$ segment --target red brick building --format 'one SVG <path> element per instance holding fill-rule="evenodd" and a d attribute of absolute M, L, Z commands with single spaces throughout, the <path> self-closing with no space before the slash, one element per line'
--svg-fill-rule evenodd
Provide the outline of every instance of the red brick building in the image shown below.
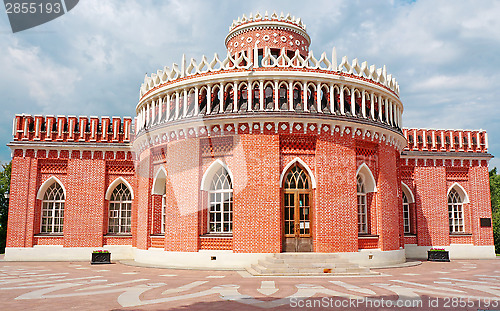
<path fill-rule="evenodd" d="M 92 250 L 105 248 L 110 250 L 114 259 L 127 258 L 142 262 L 194 267 L 233 268 L 244 267 L 269 253 L 298 252 L 336 253 L 358 263 L 373 266 L 404 261 L 406 257 L 423 258 L 432 246 L 449 249 L 451 258 L 494 258 L 488 173 L 487 135 L 484 131 L 413 129 L 402 129 L 403 106 L 396 81 L 386 70 L 343 58 L 338 62 L 335 50 L 317 57 L 309 50 L 310 40 L 303 23 L 294 17 L 256 14 L 234 22 L 225 41 L 228 52 L 225 58 L 186 60 L 146 77 L 141 89 L 134 122 L 131 118 L 21 115 L 15 117 L 12 143 L 13 163 L 6 260 L 32 260 L 88 259 Z"/>

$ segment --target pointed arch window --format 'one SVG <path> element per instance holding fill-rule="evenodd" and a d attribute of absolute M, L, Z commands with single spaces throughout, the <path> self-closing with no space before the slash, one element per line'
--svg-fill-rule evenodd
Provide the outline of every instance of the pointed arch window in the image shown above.
<path fill-rule="evenodd" d="M 295 190 L 304 189 L 309 189 L 309 181 L 305 172 L 305 171 L 295 164 L 289 171 L 286 177 L 285 184 L 285 189 Z"/>
<path fill-rule="evenodd" d="M 60 184 L 54 181 L 47 189 L 43 197 L 42 204 L 41 229 L 41 233 L 55 233 L 55 234 L 63 232 L 64 208 L 65 198 L 64 191 Z"/>
<path fill-rule="evenodd" d="M 209 233 L 232 233 L 233 207 L 233 188 L 231 178 L 228 172 L 224 167 L 220 167 L 213 176 L 208 193 L 209 201 Z"/>
<path fill-rule="evenodd" d="M 109 220 L 108 229 L 109 233 L 127 234 L 131 232 L 131 214 L 132 196 L 130 191 L 124 183 L 120 183 L 114 190 L 111 195 L 109 205 Z"/>
<path fill-rule="evenodd" d="M 361 233 L 368 233 L 367 218 L 367 207 L 366 192 L 363 178 L 360 174 L 357 177 L 357 196 L 358 218 L 358 232 Z"/>
<path fill-rule="evenodd" d="M 449 192 L 448 197 L 449 221 L 450 233 L 460 233 L 464 232 L 464 227 L 463 204 L 463 199 L 458 192 L 454 188 Z"/>
<path fill-rule="evenodd" d="M 405 192 L 403 190 L 402 194 L 403 204 L 403 219 L 404 229 L 404 233 L 411 233 L 410 216 L 410 210 L 409 201 Z"/>

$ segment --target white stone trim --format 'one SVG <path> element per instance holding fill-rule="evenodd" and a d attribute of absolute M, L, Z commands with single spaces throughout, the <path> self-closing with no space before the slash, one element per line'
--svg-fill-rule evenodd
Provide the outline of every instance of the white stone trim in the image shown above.
<path fill-rule="evenodd" d="M 166 181 L 167 173 L 164 167 L 162 165 L 154 177 L 152 188 L 152 194 L 155 195 L 161 195 L 165 194 L 165 185 Z M 163 186 L 161 183 L 159 182 L 163 182 Z"/>
<path fill-rule="evenodd" d="M 312 171 L 309 167 L 303 160 L 298 157 L 296 157 L 285 166 L 280 176 L 280 180 L 279 182 L 280 188 L 284 188 L 283 182 L 285 175 L 288 170 L 293 164 L 298 163 L 305 169 L 309 176 L 311 180 L 311 189 L 316 189 L 317 185 L 317 184 L 316 180 Z"/>
<path fill-rule="evenodd" d="M 377 192 L 376 182 L 372 173 L 368 166 L 367 167 L 366 163 L 362 163 L 358 168 L 356 172 L 356 176 L 360 175 L 363 177 L 363 181 L 366 188 L 366 193 L 373 192 Z"/>
<path fill-rule="evenodd" d="M 111 195 L 114 190 L 119 184 L 123 182 L 128 188 L 131 193 L 131 197 L 133 201 L 134 197 L 133 189 L 129 183 L 122 177 L 118 177 L 109 185 L 107 190 L 105 194 L 105 198 L 106 200 L 110 200 Z"/>
<path fill-rule="evenodd" d="M 447 192 L 447 196 L 448 196 L 450 192 L 454 187 L 460 195 L 463 204 L 471 202 L 469 201 L 469 197 L 466 191 L 459 183 L 455 182 L 449 188 Z"/>
<path fill-rule="evenodd" d="M 408 201 L 408 203 L 415 203 L 414 195 L 413 194 L 409 187 L 403 182 L 401 182 L 402 187 L 402 191 L 406 194 Z"/>
<path fill-rule="evenodd" d="M 406 258 L 419 259 L 427 259 L 427 251 L 432 248 L 443 248 L 449 252 L 449 256 L 451 260 L 458 259 L 494 259 L 496 258 L 494 245 L 481 245 L 481 246 L 470 244 L 451 244 L 447 246 L 442 246 L 438 245 L 434 246 L 419 246 L 416 244 L 405 244 Z"/>
<path fill-rule="evenodd" d="M 67 198 L 66 194 L 66 190 L 63 184 L 57 177 L 53 176 L 52 176 L 46 180 L 40 187 L 37 193 L 37 199 L 42 200 L 47 189 L 53 182 L 57 182 L 61 187 L 63 190 L 65 200 Z"/>
<path fill-rule="evenodd" d="M 207 191 L 211 190 L 210 189 L 210 181 L 211 183 L 213 177 L 219 168 L 222 167 L 227 171 L 231 179 L 234 188 L 234 178 L 232 173 L 228 166 L 222 161 L 219 159 L 217 159 L 209 166 L 203 176 L 201 181 L 200 190 Z"/>
<path fill-rule="evenodd" d="M 32 247 L 6 247 L 4 261 L 85 261 L 90 262 L 92 251 L 101 249 L 110 251 L 111 255 L 111 260 L 130 260 L 134 259 L 134 248 L 129 245 L 105 245 L 101 247 L 63 247 L 63 245 L 36 245 Z"/>

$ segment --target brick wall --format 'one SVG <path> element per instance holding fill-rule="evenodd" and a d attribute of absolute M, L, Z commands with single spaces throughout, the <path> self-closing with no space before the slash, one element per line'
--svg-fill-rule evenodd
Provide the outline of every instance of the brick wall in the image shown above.
<path fill-rule="evenodd" d="M 104 194 L 106 190 L 105 185 L 105 170 L 106 166 L 104 160 L 88 160 L 72 159 L 68 164 L 67 175 L 62 181 L 66 190 L 66 197 L 64 209 L 64 247 L 71 247 L 75 246 L 84 247 L 94 247 L 103 246 L 102 234 L 108 230 L 103 228 L 104 218 Z"/>
<path fill-rule="evenodd" d="M 356 181 L 356 160 L 355 145 L 348 135 L 341 136 L 337 134 L 336 136 L 321 136 L 317 143 L 316 155 L 318 187 L 316 191 L 315 210 L 315 217 L 313 221 L 314 245 L 316 252 L 348 252 L 357 251 L 358 247 L 357 208 Z"/>
<path fill-rule="evenodd" d="M 235 177 L 234 186 L 234 195 L 233 252 L 253 252 L 272 253 L 281 252 L 281 213 L 279 179 L 280 175 L 279 140 L 278 135 L 239 135 L 240 152 L 244 152 L 239 159 L 231 159 L 228 164 Z"/>

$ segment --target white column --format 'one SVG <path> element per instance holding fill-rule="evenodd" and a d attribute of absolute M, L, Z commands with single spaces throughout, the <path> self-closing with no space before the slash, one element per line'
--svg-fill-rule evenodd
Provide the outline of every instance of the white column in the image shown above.
<path fill-rule="evenodd" d="M 263 111 L 264 109 L 264 82 L 265 81 L 261 80 L 259 82 L 259 88 L 260 92 L 259 96 L 260 102 L 260 111 Z"/>
<path fill-rule="evenodd" d="M 470 144 L 472 144 L 471 139 L 471 132 L 468 132 L 468 149 L 470 150 L 472 149 L 472 145 Z"/>
<path fill-rule="evenodd" d="M 293 102 L 293 81 L 288 81 L 288 97 L 289 111 L 294 111 Z"/>
<path fill-rule="evenodd" d="M 397 119 L 397 123 L 398 127 L 400 127 L 401 129 L 402 125 L 401 110 L 401 109 L 398 105 L 397 107 L 397 113 L 396 115 Z"/>
<path fill-rule="evenodd" d="M 195 87 L 195 92 L 194 111 L 194 115 L 197 116 L 199 115 L 199 89 L 196 85 Z"/>
<path fill-rule="evenodd" d="M 147 111 L 146 115 L 147 117 L 146 121 L 146 125 L 150 125 L 149 124 L 151 118 L 150 103 L 149 101 L 147 104 Z"/>
<path fill-rule="evenodd" d="M 179 115 L 179 93 L 177 90 L 175 93 L 175 119 L 178 119 Z"/>
<path fill-rule="evenodd" d="M 304 82 L 303 85 L 303 92 L 304 96 L 303 97 L 303 101 L 304 111 L 306 111 L 308 112 L 309 110 L 307 106 L 308 104 L 308 89 L 307 82 Z"/>
<path fill-rule="evenodd" d="M 316 86 L 316 100 L 318 114 L 322 112 L 321 105 L 321 87 L 320 83 L 317 83 Z"/>
<path fill-rule="evenodd" d="M 159 100 L 158 98 L 158 101 L 153 100 L 152 105 L 153 103 L 152 112 L 152 124 L 156 124 L 157 120 L 157 115 L 156 108 L 158 104 Z"/>
<path fill-rule="evenodd" d="M 183 117 L 186 117 L 188 108 L 188 100 L 187 91 L 185 88 L 183 91 Z"/>
<path fill-rule="evenodd" d="M 389 119 L 389 110 L 388 99 L 386 99 L 384 100 L 385 106 L 385 122 L 388 124 L 390 124 Z"/>
<path fill-rule="evenodd" d="M 367 91 L 363 90 L 362 91 L 362 104 L 361 102 L 362 106 L 362 112 L 363 118 L 366 118 L 366 105 L 365 92 Z"/>
<path fill-rule="evenodd" d="M 423 141 L 423 149 L 426 150 L 427 150 L 427 143 L 426 134 L 426 130 L 424 130 L 422 131 Z"/>
<path fill-rule="evenodd" d="M 330 113 L 333 114 L 334 114 L 334 89 L 333 84 L 330 84 L 329 86 L 330 108 Z"/>
<path fill-rule="evenodd" d="M 233 82 L 233 112 L 237 112 L 238 110 L 238 86 L 237 82 Z"/>
<path fill-rule="evenodd" d="M 488 134 L 486 131 L 484 134 L 485 149 L 487 152 L 489 145 L 488 138 Z"/>
<path fill-rule="evenodd" d="M 371 93 L 370 96 L 370 113 L 373 120 L 377 119 L 375 117 L 375 111 L 374 106 L 375 108 L 374 97 L 375 99 L 374 93 Z"/>
<path fill-rule="evenodd" d="M 278 84 L 279 84 L 278 80 L 275 80 L 274 83 L 274 111 L 278 111 L 280 110 L 279 103 L 279 93 Z"/>
<path fill-rule="evenodd" d="M 382 117 L 382 97 L 380 94 L 378 97 L 379 114 L 378 118 L 380 122 L 383 122 Z"/>
<path fill-rule="evenodd" d="M 445 144 L 444 131 L 441 131 L 441 149 L 446 149 Z"/>
<path fill-rule="evenodd" d="M 159 118 L 158 123 L 162 123 L 164 120 L 163 106 L 164 104 L 164 97 L 160 97 L 159 115 Z"/>
<path fill-rule="evenodd" d="M 463 142 L 462 131 L 459 131 L 459 148 L 462 152 L 463 150 Z"/>
<path fill-rule="evenodd" d="M 450 140 L 450 144 L 451 150 L 455 150 L 454 146 L 455 148 L 453 137 L 453 131 L 451 131 L 449 132 Z"/>
<path fill-rule="evenodd" d="M 247 111 L 252 111 L 253 107 L 252 108 L 253 102 L 253 94 L 252 81 L 247 81 Z"/>
<path fill-rule="evenodd" d="M 153 99 L 152 98 L 151 103 L 149 109 L 149 114 L 148 123 L 151 127 L 153 125 L 154 119 L 154 114 L 155 100 Z"/>
<path fill-rule="evenodd" d="M 345 115 L 344 106 L 344 86 L 342 85 L 340 85 L 340 111 L 342 115 Z"/>
<path fill-rule="evenodd" d="M 207 106 L 206 113 L 207 115 L 210 114 L 211 110 L 211 101 L 212 95 L 211 84 L 207 85 Z"/>
<path fill-rule="evenodd" d="M 435 130 L 432 130 L 432 149 L 436 149 L 436 141 L 435 134 Z"/>
<path fill-rule="evenodd" d="M 388 102 L 389 116 L 389 124 L 392 125 L 393 125 L 393 113 L 392 115 L 393 111 L 392 103 L 389 99 L 387 102 Z"/>
<path fill-rule="evenodd" d="M 166 120 L 165 118 L 166 122 L 169 118 L 170 116 L 170 109 L 171 101 L 170 96 L 167 92 L 166 97 L 167 95 L 166 111 Z"/>
<path fill-rule="evenodd" d="M 220 89 L 219 91 L 221 95 L 219 99 L 219 113 L 223 113 L 224 111 L 224 100 L 225 94 L 224 83 L 220 83 Z"/>
<path fill-rule="evenodd" d="M 418 139 L 416 138 L 418 138 L 416 129 L 414 129 L 413 132 L 414 142 L 413 147 L 414 149 L 418 149 L 417 143 Z"/>
<path fill-rule="evenodd" d="M 354 87 L 351 87 L 351 104 L 350 102 L 351 108 L 351 115 L 354 116 L 356 115 L 355 111 L 355 107 L 356 105 Z"/>

